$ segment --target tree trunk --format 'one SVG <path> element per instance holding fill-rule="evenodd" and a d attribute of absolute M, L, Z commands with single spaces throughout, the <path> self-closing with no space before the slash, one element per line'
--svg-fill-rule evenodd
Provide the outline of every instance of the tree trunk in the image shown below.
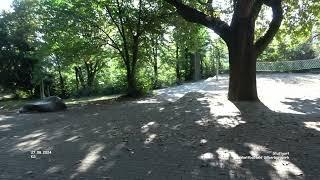
<path fill-rule="evenodd" d="M 74 67 L 76 80 L 76 90 L 79 91 L 79 79 L 78 76 L 79 78 L 78 71 L 77 67 Z"/>
<path fill-rule="evenodd" d="M 44 88 L 44 83 L 43 79 L 41 79 L 40 92 L 40 98 L 43 99 L 45 98 L 45 91 L 44 93 L 45 89 L 44 91 L 45 86 Z"/>
<path fill-rule="evenodd" d="M 64 99 L 67 95 L 67 93 L 65 87 L 65 83 L 61 70 L 62 72 L 61 67 L 61 65 L 59 61 L 58 62 L 58 67 L 59 81 L 61 93 L 61 95 Z"/>
<path fill-rule="evenodd" d="M 176 83 L 179 84 L 181 83 L 181 74 L 180 70 L 179 57 L 179 48 L 177 44 L 176 47 Z"/>
<path fill-rule="evenodd" d="M 258 101 L 258 98 L 256 86 L 256 64 L 257 56 L 256 51 L 254 47 L 254 20 L 250 17 L 245 18 L 239 18 L 235 19 L 232 23 L 232 29 L 231 33 L 232 35 L 228 46 L 229 52 L 230 77 L 229 84 L 229 89 L 228 96 L 229 100 L 234 101 Z"/>
<path fill-rule="evenodd" d="M 154 46 L 153 49 L 153 59 L 154 61 L 153 66 L 154 72 L 153 83 L 153 87 L 154 89 L 158 88 L 158 47 L 157 49 L 158 44 L 158 40 L 156 39 L 154 44 L 152 45 Z"/>
<path fill-rule="evenodd" d="M 60 67 L 59 69 L 59 79 L 60 83 L 61 95 L 62 97 L 66 97 L 66 96 L 67 92 L 66 94 L 64 79 L 61 72 Z"/>
<path fill-rule="evenodd" d="M 138 92 L 137 85 L 135 76 L 135 72 L 131 70 L 131 69 L 127 67 L 127 79 L 128 93 L 127 91 L 128 95 L 128 96 L 133 97 L 137 97 L 139 94 L 139 90 Z"/>
<path fill-rule="evenodd" d="M 234 11 L 231 24 L 229 25 L 218 17 L 210 16 L 190 6 L 186 5 L 180 0 L 164 0 L 168 3 L 176 7 L 178 13 L 187 21 L 197 23 L 205 26 L 215 31 L 227 44 L 229 52 L 230 77 L 228 99 L 235 101 L 258 101 L 256 86 L 256 59 L 271 42 L 273 38 L 276 34 L 280 27 L 283 17 L 282 0 L 263 0 L 265 1 L 243 0 L 233 1 L 233 7 Z M 263 5 L 271 7 L 273 13 L 273 17 L 268 29 L 263 36 L 262 36 L 254 42 L 254 26 Z M 212 10 L 212 0 L 208 0 L 208 5 L 207 10 Z"/>
<path fill-rule="evenodd" d="M 154 88 L 158 88 L 158 66 L 157 59 L 155 59 L 154 66 L 154 80 L 153 84 Z"/>

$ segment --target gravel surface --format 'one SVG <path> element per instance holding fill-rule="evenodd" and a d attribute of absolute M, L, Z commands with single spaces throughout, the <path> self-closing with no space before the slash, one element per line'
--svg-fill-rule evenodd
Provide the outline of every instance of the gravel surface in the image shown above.
<path fill-rule="evenodd" d="M 87 179 L 138 180 L 145 179 L 159 180 L 202 179 L 218 180 L 229 179 L 277 179 L 320 180 L 320 74 L 282 74 L 258 74 L 258 90 L 261 103 L 232 103 L 226 99 L 228 84 L 228 76 L 222 75 L 217 82 L 214 77 L 198 82 L 155 91 L 156 95 L 152 97 L 135 100 L 108 102 L 102 101 L 79 105 L 72 105 L 67 111 L 55 113 L 21 114 L 0 111 L 0 179 L 42 180 L 47 179 Z"/>

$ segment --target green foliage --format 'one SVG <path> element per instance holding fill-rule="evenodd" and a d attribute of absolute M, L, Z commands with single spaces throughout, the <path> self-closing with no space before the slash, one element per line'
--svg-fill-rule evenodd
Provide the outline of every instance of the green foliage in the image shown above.
<path fill-rule="evenodd" d="M 36 71 L 35 66 L 38 62 L 35 54 L 40 43 L 37 37 L 37 31 L 38 25 L 36 21 L 36 17 L 32 9 L 36 4 L 32 1 L 17 1 L 14 5 L 14 12 L 3 12 L 0 17 L 0 78 L 0 85 L 6 88 L 14 91 L 17 90 L 27 91 L 30 95 L 33 89 L 32 78 L 32 73 Z"/>
<path fill-rule="evenodd" d="M 98 0 L 94 1 L 82 0 L 15 0 L 13 12 L 1 12 L 0 17 L 0 85 L 2 89 L 19 92 L 24 95 L 39 95 L 41 81 L 49 88 L 51 95 L 59 95 L 63 97 L 76 96 L 102 95 L 106 94 L 125 93 L 129 87 L 129 81 L 134 81 L 135 89 L 143 92 L 147 92 L 155 88 L 165 87 L 186 81 L 191 80 L 191 56 L 196 53 L 201 54 L 202 74 L 204 78 L 216 75 L 217 62 L 220 69 L 228 69 L 228 51 L 226 46 L 221 40 L 212 38 L 206 28 L 186 21 L 177 15 L 174 8 L 162 0 L 130 0 L 126 1 L 108 0 Z M 319 4 L 313 1 L 309 3 L 302 3 L 298 1 L 289 0 L 284 3 L 285 19 L 273 42 L 259 58 L 260 61 L 273 61 L 303 59 L 312 58 L 320 54 L 319 45 L 310 39 L 312 34 L 320 33 L 319 12 Z M 222 20 L 230 21 L 232 6 L 231 0 L 220 4 L 216 4 L 210 12 L 203 5 L 204 1 L 185 1 L 186 4 L 196 7 L 210 16 L 221 16 Z M 267 31 L 270 21 L 267 7 L 263 7 L 257 22 L 256 40 Z M 134 76 L 130 80 L 129 76 Z"/>

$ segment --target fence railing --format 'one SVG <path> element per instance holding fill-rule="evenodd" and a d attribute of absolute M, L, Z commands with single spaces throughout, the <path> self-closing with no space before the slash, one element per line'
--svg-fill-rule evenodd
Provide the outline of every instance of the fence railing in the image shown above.
<path fill-rule="evenodd" d="M 271 71 L 269 72 L 276 71 L 280 72 L 291 71 L 307 70 L 316 69 L 320 69 L 320 57 L 318 57 L 314 59 L 304 60 L 287 61 L 269 62 L 257 62 L 256 69 L 258 71 Z"/>

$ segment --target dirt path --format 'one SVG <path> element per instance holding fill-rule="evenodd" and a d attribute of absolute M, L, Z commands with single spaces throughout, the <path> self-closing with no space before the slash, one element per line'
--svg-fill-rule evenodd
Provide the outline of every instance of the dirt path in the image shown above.
<path fill-rule="evenodd" d="M 156 96 L 135 101 L 126 101 L 110 103 L 99 102 L 88 105 L 75 105 L 65 112 L 41 114 L 26 114 L 4 113 L 0 114 L 0 179 L 105 179 L 120 180 L 151 179 L 160 180 L 165 179 L 266 179 L 301 179 L 320 180 L 320 75 L 310 74 L 277 74 L 275 75 L 258 75 L 258 82 L 259 95 L 263 103 L 238 103 L 234 104 L 226 100 L 227 86 L 227 76 L 223 76 L 218 83 L 213 79 L 162 90 L 158 90 Z M 36 157 L 30 158 L 34 150 Z M 48 154 L 39 155 L 37 151 Z"/>

